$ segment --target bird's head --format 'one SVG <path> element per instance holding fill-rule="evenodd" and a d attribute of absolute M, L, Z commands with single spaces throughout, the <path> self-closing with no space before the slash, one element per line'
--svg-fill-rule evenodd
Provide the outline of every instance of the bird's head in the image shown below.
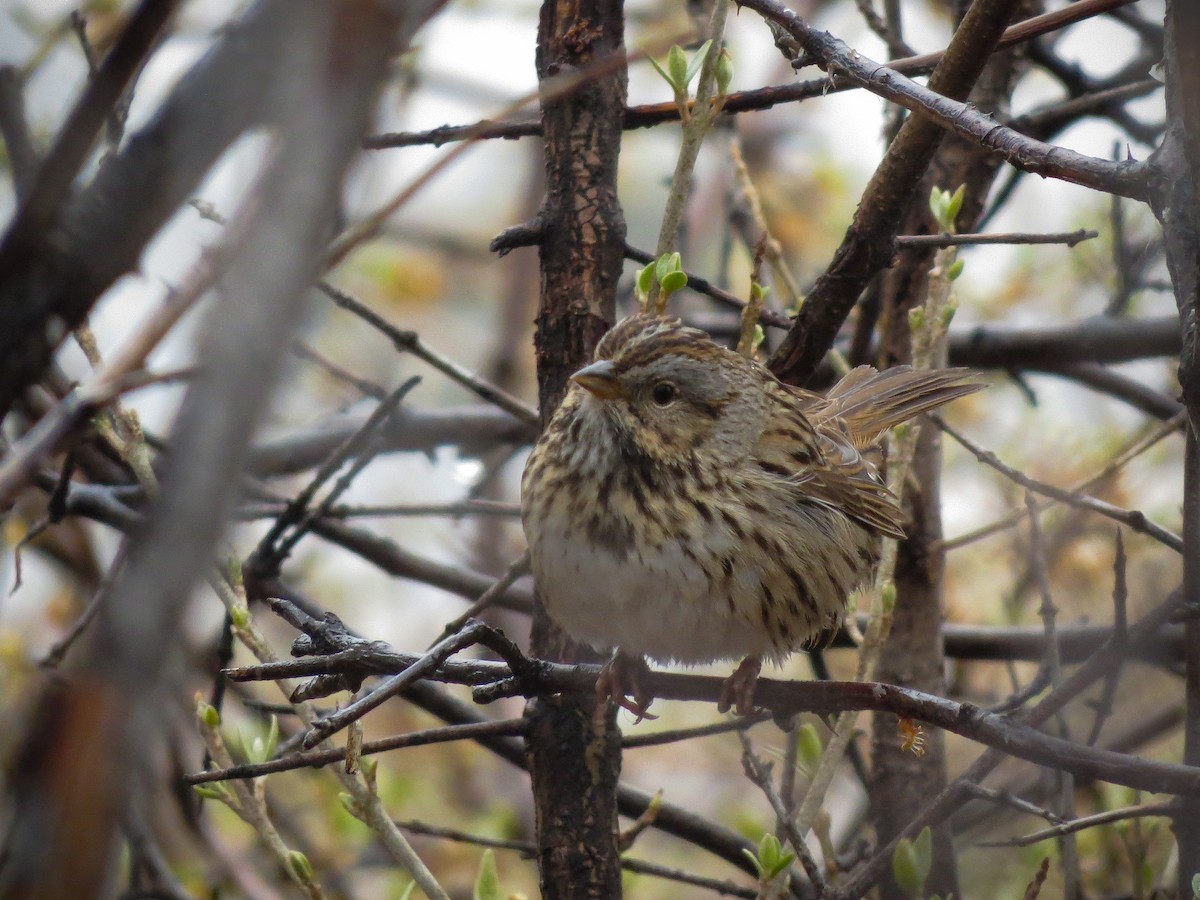
<path fill-rule="evenodd" d="M 764 411 L 760 392 L 753 389 L 766 373 L 750 361 L 714 343 L 706 334 L 675 319 L 642 314 L 625 319 L 608 332 L 597 347 L 596 360 L 572 375 L 583 415 L 600 417 L 621 449 L 660 461 L 684 462 L 693 453 L 707 453 L 732 460 L 745 452 L 761 430 Z"/>

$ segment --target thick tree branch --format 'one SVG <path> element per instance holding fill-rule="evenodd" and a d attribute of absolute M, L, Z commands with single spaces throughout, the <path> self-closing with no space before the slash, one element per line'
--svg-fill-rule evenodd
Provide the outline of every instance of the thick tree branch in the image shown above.
<path fill-rule="evenodd" d="M 886 711 L 938 727 L 1025 760 L 1078 775 L 1155 792 L 1200 796 L 1200 768 L 1156 761 L 1092 747 L 1048 735 L 1020 721 L 997 715 L 973 705 L 887 684 L 854 682 L 785 682 L 761 678 L 755 696 L 756 704 L 786 718 L 803 711 L 825 716 L 846 710 Z M 435 680 L 475 686 L 477 696 L 485 702 L 513 695 L 551 695 L 562 692 L 591 694 L 599 668 L 593 665 L 569 665 L 536 661 L 534 667 L 514 679 L 506 663 L 481 660 L 443 663 L 429 675 Z M 226 670 L 235 682 L 336 674 L 372 675 L 404 672 L 423 657 L 397 652 L 373 643 L 333 656 L 306 658 Z M 662 699 L 716 703 L 720 694 L 721 678 L 651 672 L 644 686 Z M 1154 640 L 1154 635 L 1140 634 L 1139 640 Z"/>
<path fill-rule="evenodd" d="M 784 380 L 799 384 L 812 375 L 862 291 L 873 276 L 890 263 L 892 240 L 944 133 L 928 118 L 912 115 L 900 129 L 864 191 L 852 223 L 827 270 L 817 280 L 783 342 L 770 359 L 770 369 Z M 951 41 L 941 62 L 930 77 L 930 90 L 946 97 L 966 98 L 1004 30 L 1015 3 L 1011 0 L 977 0 L 970 8 Z M 813 29 L 774 0 L 748 0 L 744 4 L 783 26 L 830 72 L 843 70 L 843 60 L 857 55 L 830 35 Z"/>

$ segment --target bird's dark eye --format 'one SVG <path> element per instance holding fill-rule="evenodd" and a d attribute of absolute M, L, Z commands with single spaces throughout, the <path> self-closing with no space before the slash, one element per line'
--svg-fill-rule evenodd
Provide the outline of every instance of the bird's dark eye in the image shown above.
<path fill-rule="evenodd" d="M 674 384 L 665 381 L 657 383 L 653 388 L 651 396 L 654 403 L 659 406 L 664 407 L 668 405 L 675 400 L 678 394 L 678 390 Z"/>

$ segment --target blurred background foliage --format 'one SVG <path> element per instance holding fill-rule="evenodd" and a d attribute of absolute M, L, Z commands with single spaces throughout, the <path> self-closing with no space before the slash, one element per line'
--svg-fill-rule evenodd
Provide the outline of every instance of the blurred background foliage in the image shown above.
<path fill-rule="evenodd" d="M 486 245 L 502 228 L 529 218 L 541 198 L 540 142 L 534 138 L 474 145 L 333 274 L 329 280 L 439 351 L 528 401 L 536 396 L 531 341 L 538 282 L 536 253 L 524 250 L 496 260 Z M 728 148 L 736 135 L 784 255 L 804 286 L 824 269 L 884 148 L 885 104 L 859 91 L 728 118 L 707 139 L 686 224 L 684 265 L 742 295 L 749 283 L 749 253 L 730 223 L 739 201 Z M 1000 231 L 1097 229 L 1102 236 L 1079 246 L 965 247 L 956 330 L 982 325 L 1043 326 L 1104 315 L 1120 290 L 1113 259 L 1120 252 L 1151 256 L 1122 313 L 1139 317 L 1174 314 L 1153 218 L 1146 208 L 1122 201 L 1123 248 L 1114 247 L 1113 200 L 1061 182 L 1024 177 L 987 227 Z M 412 131 L 487 118 L 536 88 L 533 61 L 538 9 L 532 0 L 471 0 L 449 4 L 395 67 L 395 83 L 380 103 L 378 131 Z M 953 405 L 946 417 L 1010 465 L 1044 482 L 1067 487 L 1089 476 L 1151 426 L 1139 411 L 1072 381 L 1047 375 L 990 373 L 992 388 Z M 102 526 L 71 519 L 46 531 L 16 558 L 15 546 L 44 511 L 45 496 L 29 493 L 4 523 L 0 579 L 0 698 L 7 717 L 20 707 L 29 674 L 80 613 L 113 556 L 115 536 Z M 408 401 L 414 408 L 449 409 L 479 401 L 348 314 L 318 297 L 262 439 L 284 436 L 371 405 L 361 383 L 389 390 L 413 373 L 424 379 Z M 472 743 L 400 750 L 380 757 L 380 791 L 397 817 L 502 840 L 530 840 L 532 814 L 526 776 Z M 461 597 L 392 576 L 347 551 L 309 536 L 288 563 L 289 578 L 361 633 L 419 652 L 465 607 Z M 334 780 L 303 770 L 270 776 L 267 795 L 290 844 L 305 852 L 332 895 L 399 898 L 408 883 L 373 846 L 372 833 L 342 810 Z M 514 506 L 525 447 L 498 447 L 476 454 L 440 447 L 376 458 L 342 499 L 348 506 L 407 507 L 486 499 Z M 745 789 L 736 738 L 724 735 L 625 753 L 624 778 L 719 821 L 756 841 L 774 822 L 764 798 Z M 53 134 L 88 73 L 69 15 L 78 5 L 57 0 L 0 0 L 0 59 L 24 72 L 30 125 L 40 146 Z M 951 551 L 944 598 L 950 623 L 1036 626 L 1039 597 L 1030 569 L 1029 530 L 1023 521 Z M 1041 519 L 1059 625 L 1111 622 L 1115 525 L 1094 515 L 1051 504 Z M 374 515 L 360 523 L 422 557 L 496 576 L 524 550 L 519 521 L 512 515 Z M 1084 887 L 1090 895 L 1147 897 L 1172 880 L 1173 839 L 1165 820 L 1151 818 L 1090 829 L 1078 836 Z M 189 207 L 153 242 L 140 272 L 112 289 L 91 318 L 102 349 L 111 350 L 222 227 Z M 984 845 L 1043 826 L 1026 814 L 992 811 L 957 823 L 964 896 L 1021 897 L 1042 858 L 1059 852 L 1053 839 L 1018 849 Z M 152 825 L 182 883 L 197 896 L 210 896 L 215 864 L 197 852 L 191 828 L 210 830 L 228 865 L 260 867 L 253 833 L 218 803 L 206 802 L 197 827 L 163 796 Z M 652 250 L 679 136 L 676 125 L 627 132 L 621 153 L 621 194 L 633 246 Z M 141 75 L 128 115 L 134 128 L 244 4 L 233 0 L 192 0 Z M 1024 508 L 1023 491 L 946 439 L 943 513 L 949 542 Z M 1129 663 L 1104 735 L 1122 735 L 1158 721 L 1136 744 L 1139 753 L 1178 760 L 1182 742 L 1161 719 L 1183 700 L 1172 667 Z M 1183 441 L 1176 433 L 1105 480 L 1095 495 L 1179 531 Z M 203 753 L 189 721 L 190 696 L 210 689 L 208 670 L 224 612 L 207 594 L 193 605 L 187 632 L 193 669 L 180 675 L 178 733 L 159 754 L 163 772 L 197 770 Z M 432 164 L 447 148 L 418 147 L 365 152 L 350 181 L 343 216 L 354 222 Z M 1137 53 L 1135 35 L 1112 20 L 1096 18 L 1054 38 L 1058 54 L 1092 76 L 1108 75 Z M 737 90 L 795 79 L 756 16 L 731 16 L 728 34 Z M 1148 538 L 1127 533 L 1131 618 L 1162 599 L 1180 581 L 1179 557 Z M 995 704 L 1032 677 L 1038 663 L 951 662 L 952 695 L 983 705 Z M 248 187 L 264 145 L 252 138 L 229 151 L 196 198 L 227 215 Z M 469 895 L 483 851 L 472 844 L 414 835 L 416 849 L 456 896 Z M 690 27 L 686 8 L 674 0 L 632 0 L 627 7 L 628 47 L 657 45 Z M 802 14 L 877 59 L 887 54 L 848 0 L 799 0 Z M 738 880 L 722 862 L 652 830 L 638 838 L 636 855 L 695 873 Z M 1105 119 L 1085 119 L 1055 139 L 1091 156 L 1150 151 Z M 851 853 L 866 810 L 863 790 L 847 770 L 828 798 L 834 833 Z M 906 38 L 919 52 L 944 47 L 951 24 L 942 3 L 904 3 Z M 659 702 L 657 722 L 620 721 L 626 734 L 710 723 L 715 715 L 707 705 Z M 181 387 L 164 384 L 129 398 L 150 435 L 167 430 Z M 131 4 L 106 0 L 81 5 L 88 41 L 102 55 Z M 429 727 L 433 718 L 393 702 L 366 719 L 367 739 Z M 1030 65 L 1014 95 L 1014 115 L 1062 97 L 1054 77 Z M 497 860 L 503 890 L 536 895 L 537 873 L 523 853 L 499 850 Z M 1178 392 L 1172 360 L 1151 358 L 1115 369 L 1169 396 Z M 1104 785 L 1079 786 L 1079 814 L 1155 799 Z M 668 101 L 669 89 L 646 62 L 630 70 L 630 104 Z M 153 356 L 163 369 L 192 361 L 195 314 Z M 1036 796 L 1046 773 L 1010 761 L 994 782 Z M 659 879 L 629 873 L 625 887 L 632 898 L 679 897 L 688 890 Z M 229 731 L 262 727 L 262 710 L 231 701 L 224 716 Z M 1131 113 L 1152 126 L 1163 118 L 1161 93 L 1130 104 Z M 89 368 L 78 348 L 66 345 L 58 359 L 70 378 L 82 378 Z M 252 548 L 266 523 L 250 520 L 229 536 L 240 551 Z M 949 737 L 951 775 L 975 756 L 978 747 Z M 494 610 L 490 619 L 524 642 L 525 618 Z M 294 634 L 268 615 L 261 622 L 282 653 Z M 830 652 L 835 677 L 853 676 L 853 652 Z M 808 679 L 809 665 L 801 654 L 772 676 Z M 754 732 L 763 748 L 781 747 L 782 735 L 767 723 Z M 1162 22 L 1162 3 L 1142 0 L 1134 10 L 1148 22 Z M 305 471 L 273 483 L 279 493 L 294 494 L 309 477 Z M 680 311 L 712 316 L 709 300 L 680 297 Z M 270 688 L 236 689 L 237 699 L 281 700 Z M 1081 704 L 1069 724 L 1075 734 L 1089 727 L 1091 713 Z M 9 215 L 15 203 L 7 178 L 0 185 L 0 212 Z M 632 310 L 630 262 L 618 308 Z M 1053 865 L 1043 896 L 1059 895 L 1058 867 Z M 521 704 L 506 700 L 496 716 L 520 715 Z"/>

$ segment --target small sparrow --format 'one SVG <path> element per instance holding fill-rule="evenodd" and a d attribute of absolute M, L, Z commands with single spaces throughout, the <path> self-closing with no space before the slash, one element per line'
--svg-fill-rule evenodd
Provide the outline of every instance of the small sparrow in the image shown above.
<path fill-rule="evenodd" d="M 723 689 L 719 708 L 750 712 L 762 660 L 779 662 L 795 650 L 823 645 L 841 623 L 848 594 L 867 580 L 878 558 L 880 535 L 902 539 L 904 518 L 896 499 L 865 454 L 889 428 L 982 387 L 967 369 L 854 368 L 825 397 L 783 384 L 758 363 L 721 346 L 676 319 L 638 313 L 618 323 L 597 345 L 595 361 L 573 374 L 568 392 L 532 451 L 522 478 L 522 521 L 531 551 L 532 570 L 548 613 L 574 639 L 614 654 L 601 672 L 596 692 L 643 716 L 652 698 L 637 684 L 647 658 L 666 663 L 700 664 L 742 658 Z"/>

